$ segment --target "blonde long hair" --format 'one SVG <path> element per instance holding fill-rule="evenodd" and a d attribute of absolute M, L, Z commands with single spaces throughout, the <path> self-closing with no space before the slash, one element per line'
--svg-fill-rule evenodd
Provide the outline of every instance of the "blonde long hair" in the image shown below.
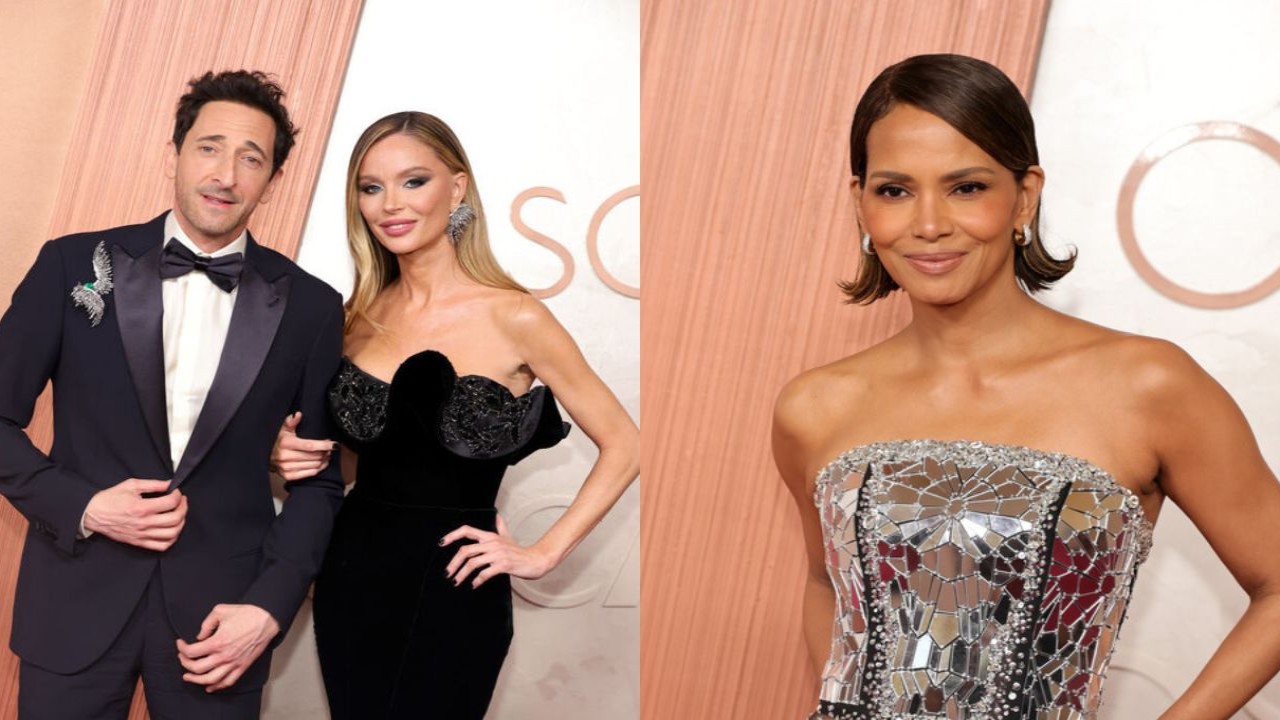
<path fill-rule="evenodd" d="M 476 217 L 467 227 L 454 248 L 463 273 L 477 282 L 495 288 L 529 292 L 502 269 L 491 251 L 485 215 L 469 160 L 454 132 L 440 119 L 427 113 L 408 111 L 386 116 L 371 124 L 360 137 L 353 148 L 348 169 L 346 191 L 347 236 L 355 267 L 354 291 L 346 304 L 345 332 L 349 332 L 356 320 L 362 318 L 378 327 L 366 314 L 376 298 L 400 273 L 394 254 L 380 244 L 370 230 L 359 209 L 359 190 L 357 180 L 359 168 L 369 150 L 380 140 L 395 134 L 409 135 L 432 149 L 452 173 L 466 173 L 468 181 L 463 201 L 475 210 Z"/>

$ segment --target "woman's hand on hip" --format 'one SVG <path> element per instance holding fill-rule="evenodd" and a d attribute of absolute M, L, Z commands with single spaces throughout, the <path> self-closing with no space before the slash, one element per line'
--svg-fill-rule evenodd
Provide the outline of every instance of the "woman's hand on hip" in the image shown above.
<path fill-rule="evenodd" d="M 446 576 L 459 586 L 470 578 L 472 587 L 477 588 L 493 576 L 502 573 L 525 579 L 535 579 L 543 576 L 558 564 L 558 559 L 534 547 L 525 547 L 518 544 L 512 539 L 504 520 L 498 515 L 496 522 L 497 532 L 491 532 L 464 525 L 445 535 L 439 543 L 444 547 L 464 538 L 475 542 L 460 547 L 446 568 Z"/>

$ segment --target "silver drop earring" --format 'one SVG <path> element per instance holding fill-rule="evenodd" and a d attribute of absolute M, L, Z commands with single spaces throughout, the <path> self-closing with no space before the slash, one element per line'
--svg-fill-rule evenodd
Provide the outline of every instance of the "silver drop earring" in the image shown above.
<path fill-rule="evenodd" d="M 1022 234 L 1021 238 L 1017 240 L 1017 244 L 1024 247 L 1030 245 L 1032 241 L 1032 230 L 1030 224 L 1022 224 Z"/>
<path fill-rule="evenodd" d="M 876 253 L 872 244 L 870 233 L 864 233 L 861 238 L 861 248 L 864 255 L 875 255 Z"/>
<path fill-rule="evenodd" d="M 476 213 L 470 206 L 465 203 L 461 203 L 452 210 L 448 218 L 447 231 L 450 238 L 453 244 L 457 245 L 460 241 L 466 229 L 476 218 Z"/>

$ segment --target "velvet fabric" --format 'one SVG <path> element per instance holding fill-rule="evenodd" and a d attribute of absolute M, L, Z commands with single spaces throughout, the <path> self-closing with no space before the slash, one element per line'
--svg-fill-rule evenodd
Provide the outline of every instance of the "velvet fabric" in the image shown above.
<path fill-rule="evenodd" d="M 497 575 L 476 589 L 468 582 L 456 587 L 445 575 L 446 566 L 463 542 L 441 548 L 439 539 L 462 524 L 494 532 L 496 519 L 494 501 L 506 468 L 536 450 L 557 444 L 568 432 L 549 389 L 542 385 L 517 398 L 498 382 L 479 376 L 458 377 L 447 357 L 437 352 L 424 350 L 403 362 L 388 385 L 345 360 L 330 392 L 330 408 L 346 444 L 359 454 L 356 484 L 340 511 L 331 545 L 315 589 L 314 612 L 317 643 L 333 720 L 352 718 L 414 718 L 483 719 L 512 637 L 512 609 L 509 576 Z"/>

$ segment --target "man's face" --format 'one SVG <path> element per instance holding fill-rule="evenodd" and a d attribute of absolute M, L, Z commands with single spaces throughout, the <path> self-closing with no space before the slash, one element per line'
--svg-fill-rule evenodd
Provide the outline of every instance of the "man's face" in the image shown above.
<path fill-rule="evenodd" d="M 235 102 L 213 101 L 203 106 L 180 147 L 170 146 L 166 161 L 166 175 L 174 180 L 174 208 L 181 227 L 202 251 L 211 252 L 233 241 L 244 229 L 257 205 L 269 200 L 281 172 L 272 172 L 272 153 L 275 128 L 273 120 L 262 111 Z"/>

